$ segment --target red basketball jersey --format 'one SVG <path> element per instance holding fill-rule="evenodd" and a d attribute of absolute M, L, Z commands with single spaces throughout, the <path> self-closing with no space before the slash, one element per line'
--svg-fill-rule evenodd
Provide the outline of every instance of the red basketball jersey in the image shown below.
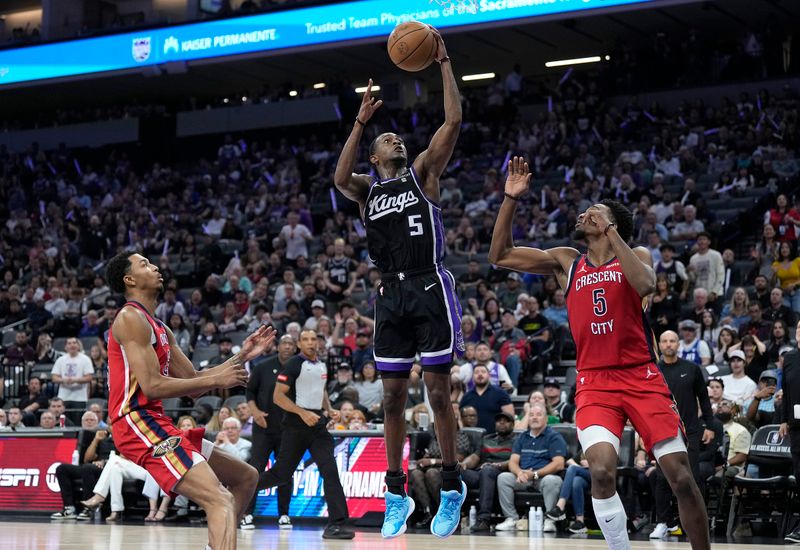
<path fill-rule="evenodd" d="M 113 335 L 113 331 L 109 331 L 108 346 L 109 415 L 113 423 L 135 410 L 145 410 L 155 413 L 163 414 L 162 400 L 151 400 L 146 397 L 130 367 L 124 347 L 117 342 Z M 147 312 L 146 308 L 137 302 L 129 301 L 122 307 L 132 307 L 141 311 L 145 316 L 152 329 L 151 336 L 151 343 L 158 358 L 160 375 L 169 376 L 170 349 L 167 331 L 163 323 L 159 320 L 155 319 Z"/>
<path fill-rule="evenodd" d="M 579 371 L 594 369 L 625 368 L 637 366 L 656 361 L 653 334 L 648 322 L 641 297 L 625 278 L 617 257 L 599 267 L 592 266 L 585 254 L 576 258 L 571 270 L 566 296 L 569 324 L 577 350 L 577 367 Z"/>

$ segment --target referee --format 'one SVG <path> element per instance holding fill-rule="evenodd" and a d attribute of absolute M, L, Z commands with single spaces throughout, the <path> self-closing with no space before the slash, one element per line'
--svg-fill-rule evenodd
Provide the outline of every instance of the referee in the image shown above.
<path fill-rule="evenodd" d="M 347 505 L 334 456 L 334 440 L 326 428 L 328 419 L 323 414 L 332 412 L 326 390 L 327 366 L 317 358 L 317 334 L 311 330 L 303 330 L 300 334 L 299 348 L 301 353 L 290 358 L 278 376 L 273 396 L 274 404 L 284 410 L 282 444 L 276 461 L 271 469 L 259 475 L 258 490 L 291 483 L 295 469 L 307 449 L 324 479 L 324 495 L 328 508 L 329 522 L 323 534 L 325 539 L 353 539 L 355 533 L 344 525 L 348 519 Z"/>
<path fill-rule="evenodd" d="M 253 419 L 252 447 L 250 464 L 259 472 L 263 472 L 267 465 L 271 452 L 277 457 L 280 451 L 282 430 L 281 425 L 285 412 L 272 401 L 277 376 L 296 352 L 296 344 L 291 335 L 286 334 L 281 337 L 278 344 L 278 354 L 257 363 L 253 361 L 246 391 L 246 396 Z M 278 486 L 278 526 L 282 529 L 292 528 L 289 512 L 292 489 L 290 484 Z M 247 530 L 254 528 L 252 515 L 255 507 L 257 492 L 253 497 L 240 524 L 240 528 Z"/>
<path fill-rule="evenodd" d="M 782 386 L 783 396 L 781 405 L 779 409 L 781 422 L 779 432 L 782 437 L 789 436 L 789 440 L 795 478 L 800 480 L 800 349 L 795 348 L 783 355 L 783 371 Z M 785 543 L 800 543 L 800 526 L 785 536 Z M 800 335 L 800 321 L 796 326 L 796 340 Z"/>

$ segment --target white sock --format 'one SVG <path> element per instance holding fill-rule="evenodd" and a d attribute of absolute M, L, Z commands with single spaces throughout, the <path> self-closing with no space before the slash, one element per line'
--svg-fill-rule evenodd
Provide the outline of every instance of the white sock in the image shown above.
<path fill-rule="evenodd" d="M 592 498 L 593 509 L 598 523 L 602 531 L 608 546 L 610 550 L 630 550 L 630 543 L 627 531 L 627 517 L 622 502 L 617 492 L 613 496 L 607 499 L 598 499 Z"/>

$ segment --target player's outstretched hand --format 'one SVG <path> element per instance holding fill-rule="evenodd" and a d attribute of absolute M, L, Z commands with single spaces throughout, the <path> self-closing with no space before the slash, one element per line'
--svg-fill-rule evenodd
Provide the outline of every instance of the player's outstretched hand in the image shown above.
<path fill-rule="evenodd" d="M 528 191 L 531 175 L 528 164 L 523 157 L 514 156 L 508 163 L 507 179 L 505 185 L 505 193 L 518 198 Z"/>
<path fill-rule="evenodd" d="M 434 59 L 439 63 L 448 58 L 446 47 L 444 43 L 443 39 L 440 33 L 436 28 L 431 25 L 428 25 L 429 28 L 434 35 L 437 43 L 437 49 L 436 54 Z"/>
<path fill-rule="evenodd" d="M 274 340 L 276 335 L 276 329 L 262 325 L 245 339 L 241 346 L 241 350 L 239 354 L 242 363 L 246 362 L 263 354 L 269 347 Z"/>
<path fill-rule="evenodd" d="M 223 389 L 240 386 L 246 386 L 248 381 L 248 375 L 246 370 L 243 365 L 241 354 L 237 354 L 227 361 L 222 366 L 218 367 L 220 371 L 217 375 L 217 387 Z"/>
<path fill-rule="evenodd" d="M 367 88 L 363 96 L 357 119 L 363 123 L 366 123 L 373 115 L 378 108 L 383 104 L 382 100 L 376 100 L 371 95 L 373 83 L 371 77 L 368 82 Z"/>

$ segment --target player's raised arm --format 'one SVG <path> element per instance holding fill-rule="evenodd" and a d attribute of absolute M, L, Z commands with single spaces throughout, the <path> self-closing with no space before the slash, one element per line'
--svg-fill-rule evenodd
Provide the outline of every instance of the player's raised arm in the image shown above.
<path fill-rule="evenodd" d="M 158 399 L 203 393 L 212 389 L 233 387 L 239 385 L 245 385 L 247 381 L 247 373 L 242 364 L 241 360 L 235 357 L 226 362 L 213 376 L 195 377 L 188 379 L 178 379 L 161 375 L 158 358 L 151 343 L 152 330 L 143 314 L 130 308 L 123 308 L 116 317 L 112 329 L 112 334 L 124 351 L 127 363 L 146 396 L 150 399 Z"/>
<path fill-rule="evenodd" d="M 645 247 L 637 247 L 633 250 L 617 231 L 617 224 L 612 222 L 603 210 L 596 209 L 588 214 L 589 222 L 597 225 L 608 239 L 614 253 L 619 260 L 622 271 L 628 281 L 642 298 L 655 291 L 656 278 L 650 253 Z"/>
<path fill-rule="evenodd" d="M 383 104 L 382 100 L 376 100 L 371 96 L 372 86 L 372 79 L 369 79 L 368 85 L 363 97 L 361 105 L 352 130 L 343 148 L 337 163 L 334 175 L 334 184 L 346 197 L 358 203 L 363 209 L 370 183 L 370 176 L 362 175 L 353 173 L 357 161 L 358 145 L 366 125 L 378 108 Z"/>
<path fill-rule="evenodd" d="M 512 223 L 519 198 L 527 192 L 531 176 L 527 162 L 521 157 L 514 156 L 508 163 L 508 174 L 505 186 L 505 197 L 497 216 L 489 252 L 489 260 L 492 264 L 517 271 L 542 274 L 555 274 L 561 284 L 565 286 L 568 267 L 578 254 L 577 250 L 566 247 L 544 250 L 528 247 L 518 247 L 514 245 L 512 234 Z"/>
<path fill-rule="evenodd" d="M 443 88 L 445 119 L 442 125 L 433 136 L 426 151 L 420 154 L 414 162 L 414 168 L 420 176 L 423 182 L 423 190 L 432 200 L 439 200 L 439 178 L 447 166 L 454 150 L 461 129 L 462 117 L 461 99 L 460 95 L 443 39 L 436 29 L 430 27 L 435 34 L 437 41 L 436 61 L 440 64 L 443 82 Z"/>

